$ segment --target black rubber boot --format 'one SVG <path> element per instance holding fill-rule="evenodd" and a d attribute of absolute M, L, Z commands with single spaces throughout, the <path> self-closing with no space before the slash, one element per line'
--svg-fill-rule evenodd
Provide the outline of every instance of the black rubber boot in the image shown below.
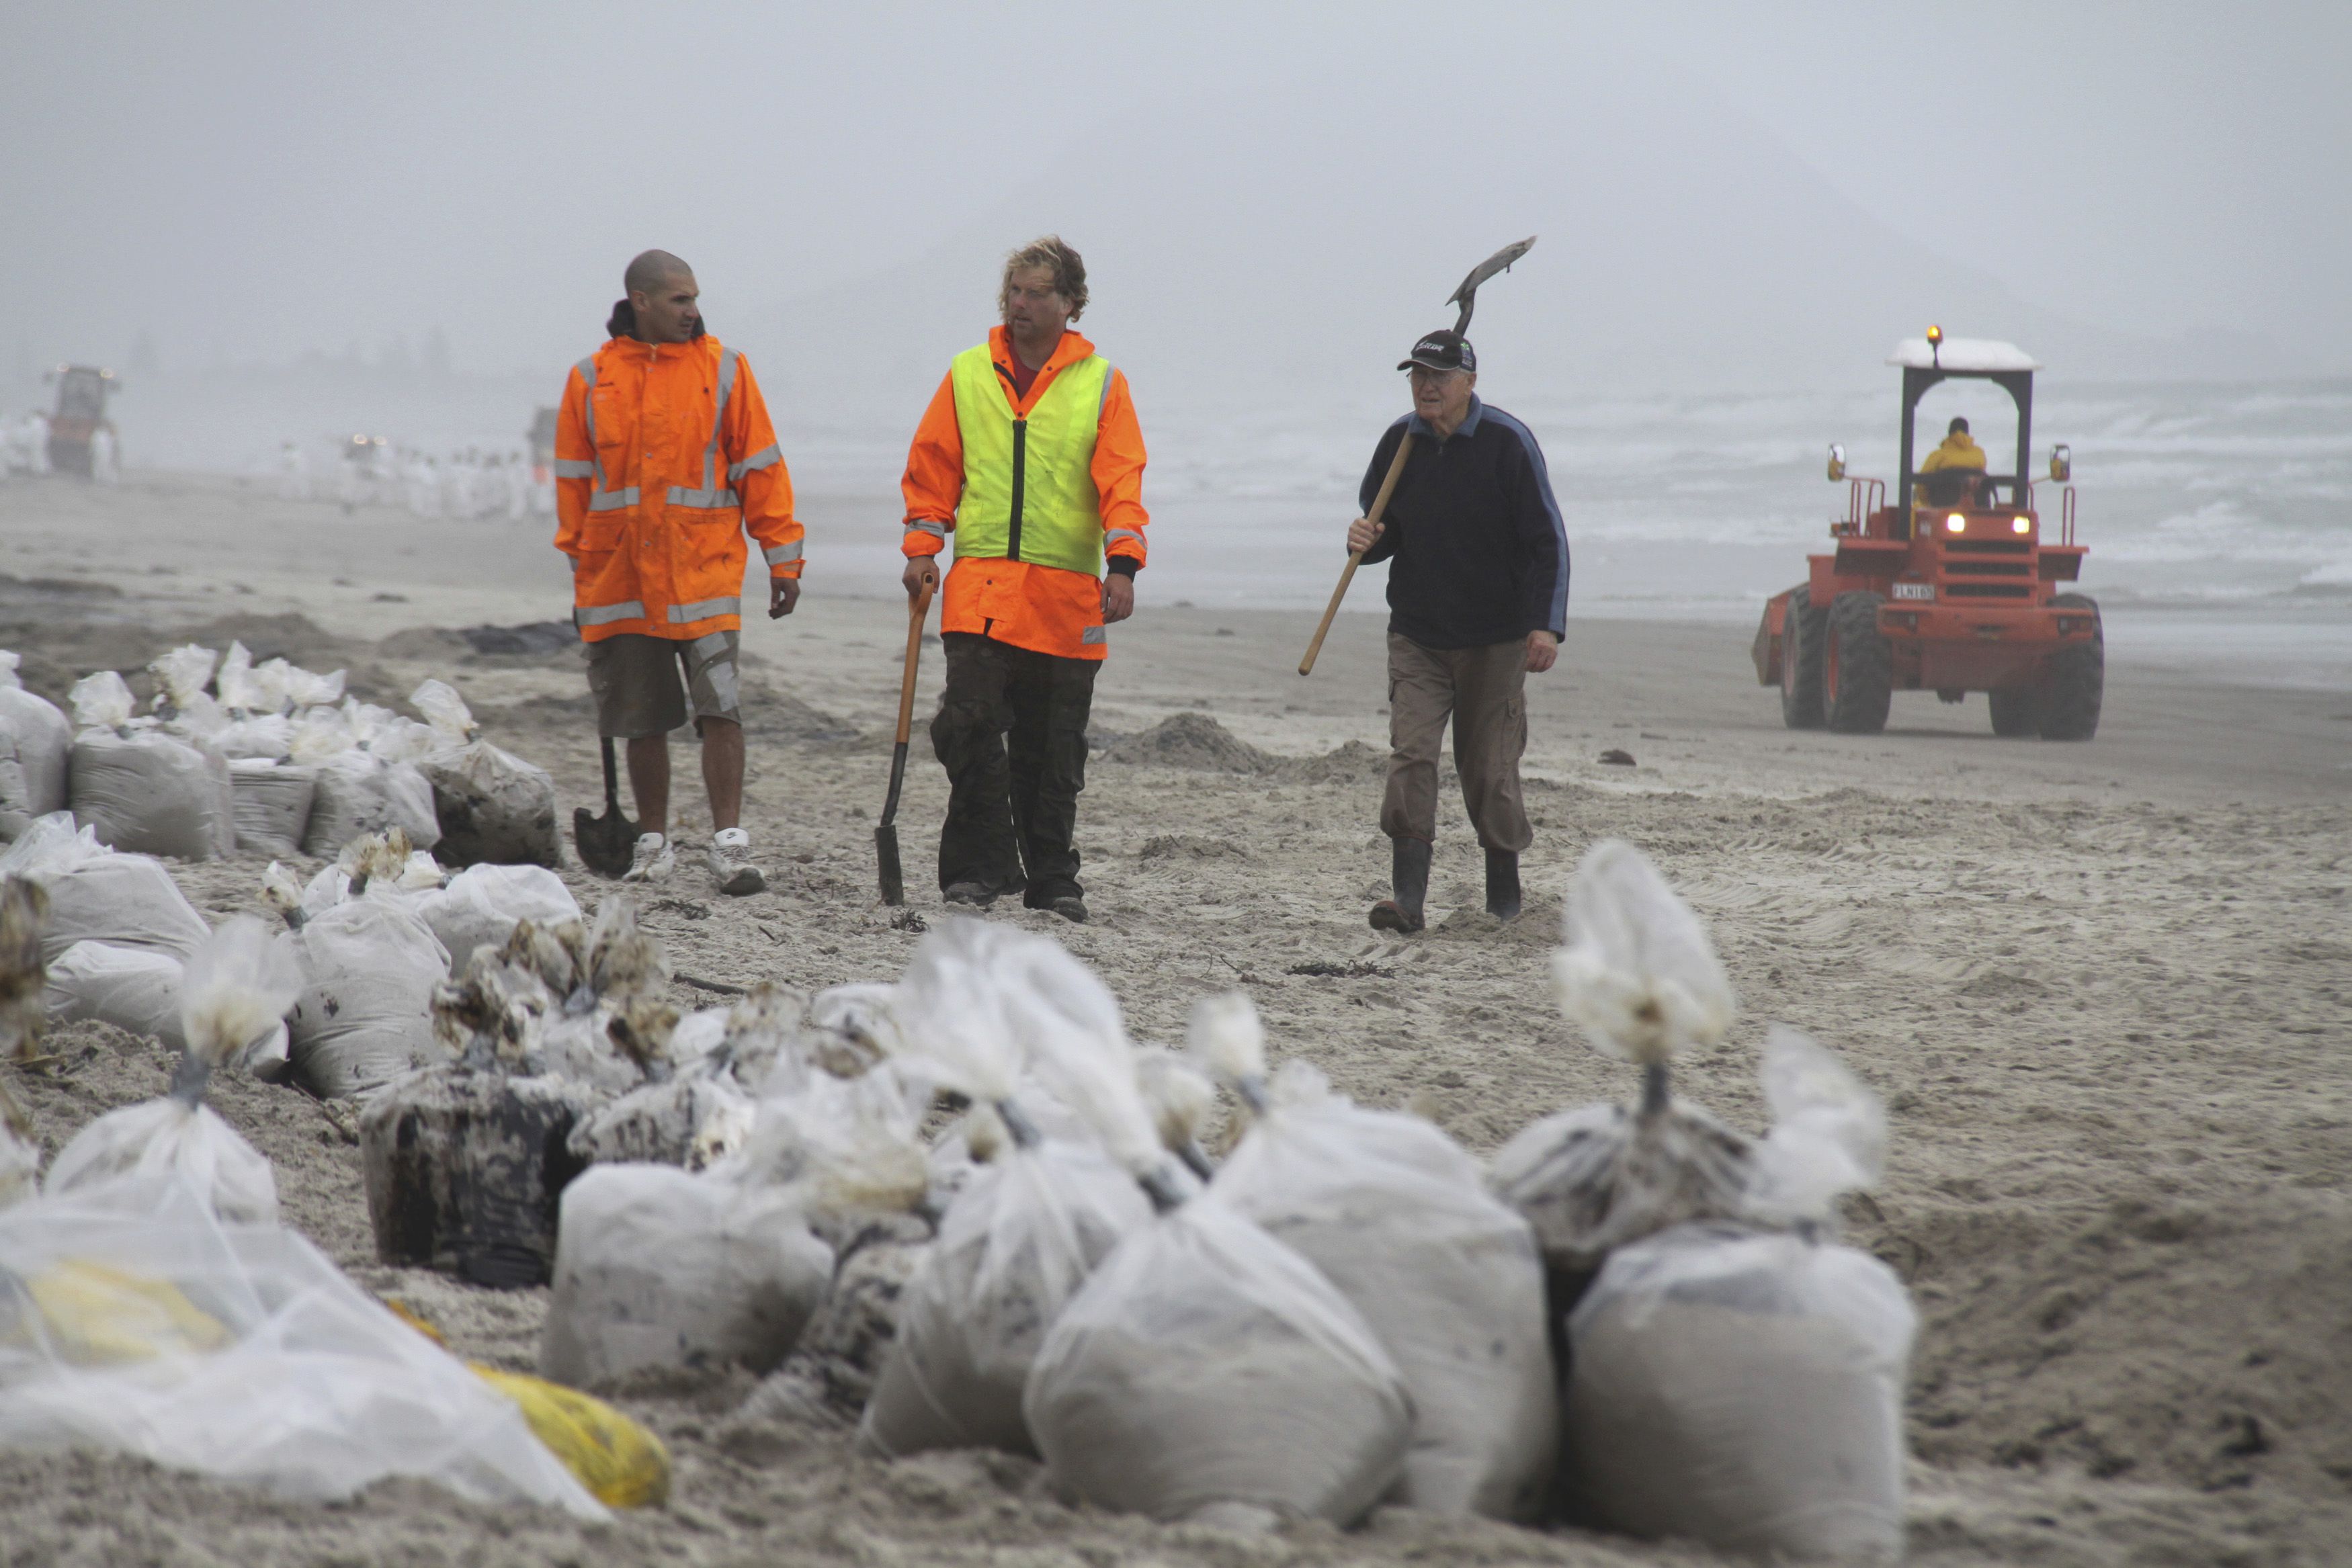
<path fill-rule="evenodd" d="M 1433 846 L 1427 841 L 1411 838 L 1392 839 L 1392 884 L 1395 895 L 1374 905 L 1370 915 L 1370 924 L 1376 929 L 1409 934 L 1421 931 L 1424 926 L 1423 908 Z"/>
<path fill-rule="evenodd" d="M 1503 921 L 1514 918 L 1521 912 L 1522 899 L 1518 871 L 1518 858 L 1516 852 L 1489 849 L 1485 852 L 1486 866 L 1486 909 L 1489 914 Z"/>

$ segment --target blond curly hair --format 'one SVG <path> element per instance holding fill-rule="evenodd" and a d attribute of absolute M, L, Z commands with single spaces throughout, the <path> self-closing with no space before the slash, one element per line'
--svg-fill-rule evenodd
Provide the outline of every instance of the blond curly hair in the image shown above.
<path fill-rule="evenodd" d="M 1057 235 L 1050 234 L 1012 252 L 1006 258 L 1000 285 L 999 305 L 1001 317 L 1008 308 L 1011 279 L 1014 272 L 1037 267 L 1048 270 L 1053 278 L 1055 290 L 1071 302 L 1069 319 L 1073 323 L 1080 318 L 1088 301 L 1086 270 L 1082 256 Z"/>

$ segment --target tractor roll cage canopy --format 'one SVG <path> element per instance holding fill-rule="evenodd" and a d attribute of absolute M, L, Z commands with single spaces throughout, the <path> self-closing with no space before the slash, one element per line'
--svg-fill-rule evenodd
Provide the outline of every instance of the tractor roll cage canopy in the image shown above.
<path fill-rule="evenodd" d="M 1914 339 L 1899 342 L 1887 362 L 1902 368 L 1904 378 L 1899 462 L 1901 476 L 1897 490 L 1902 537 L 1910 537 L 1915 490 L 1921 477 L 1915 470 L 1915 419 L 1917 402 L 1930 388 L 1948 379 L 1988 380 L 2009 392 L 2018 411 L 2015 468 L 2011 475 L 1987 472 L 1985 479 L 2010 486 L 2013 507 L 2030 506 L 2032 382 L 2041 365 L 2015 345 L 1992 340 Z"/>

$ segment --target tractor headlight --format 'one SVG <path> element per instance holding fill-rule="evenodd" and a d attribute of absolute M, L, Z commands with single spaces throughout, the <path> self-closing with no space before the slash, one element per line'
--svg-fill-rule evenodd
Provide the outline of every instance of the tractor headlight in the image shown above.
<path fill-rule="evenodd" d="M 2022 535 L 2031 531 L 2031 522 L 2027 517 L 2018 517 L 2013 519 L 2012 528 L 2014 532 Z"/>
<path fill-rule="evenodd" d="M 1963 532 L 1966 526 L 1966 518 L 1963 514 L 1955 512 L 1949 515 L 1947 519 L 1946 526 L 1948 531 L 1954 533 Z"/>

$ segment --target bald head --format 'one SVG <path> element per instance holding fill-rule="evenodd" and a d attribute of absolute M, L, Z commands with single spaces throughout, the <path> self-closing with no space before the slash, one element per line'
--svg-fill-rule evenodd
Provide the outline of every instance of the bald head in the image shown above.
<path fill-rule="evenodd" d="M 691 270 L 683 260 L 666 251 L 649 249 L 632 259 L 624 277 L 634 322 L 628 335 L 646 343 L 684 343 L 702 336 L 703 327 L 698 309 L 698 287 Z"/>
<path fill-rule="evenodd" d="M 657 249 L 649 249 L 639 254 L 628 264 L 625 275 L 625 288 L 631 296 L 656 291 L 665 280 L 673 276 L 692 277 L 692 269 L 682 259 L 668 252 Z"/>

